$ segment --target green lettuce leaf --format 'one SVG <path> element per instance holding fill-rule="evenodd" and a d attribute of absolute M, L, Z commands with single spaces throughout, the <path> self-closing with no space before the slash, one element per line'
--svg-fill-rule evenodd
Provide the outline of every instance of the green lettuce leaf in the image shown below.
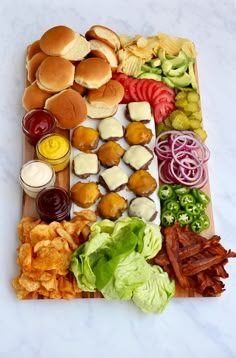
<path fill-rule="evenodd" d="M 162 235 L 160 231 L 160 227 L 155 224 L 151 223 L 147 223 L 144 232 L 143 243 L 143 247 L 141 253 L 142 256 L 147 260 L 152 258 L 155 257 L 160 250 L 162 246 L 162 242 L 163 240 Z"/>
<path fill-rule="evenodd" d="M 151 273 L 149 280 L 142 285 L 137 288 L 133 291 L 133 296 L 132 298 L 134 302 L 143 312 L 148 313 L 161 313 L 174 295 L 175 291 L 175 282 L 169 279 L 168 275 L 159 265 L 153 266 L 149 265 Z"/>

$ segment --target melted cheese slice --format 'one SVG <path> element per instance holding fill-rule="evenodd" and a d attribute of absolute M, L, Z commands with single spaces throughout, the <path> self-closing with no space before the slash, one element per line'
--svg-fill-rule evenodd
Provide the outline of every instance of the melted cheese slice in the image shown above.
<path fill-rule="evenodd" d="M 133 217 L 137 216 L 138 217 L 143 219 L 149 221 L 155 213 L 156 211 L 156 204 L 151 200 L 145 197 L 140 197 L 135 199 L 131 202 L 131 203 L 129 207 L 129 215 Z"/>
<path fill-rule="evenodd" d="M 84 153 L 80 153 L 74 157 L 74 170 L 75 174 L 79 175 L 92 174 L 96 174 L 98 171 L 98 159 L 96 154 Z"/>
<path fill-rule="evenodd" d="M 138 145 L 133 145 L 127 150 L 123 157 L 124 162 L 129 165 L 133 168 L 137 170 L 138 170 L 143 167 L 146 163 L 150 161 L 153 157 L 152 153 L 149 152 L 144 146 Z"/>
<path fill-rule="evenodd" d="M 112 137 L 116 138 L 122 138 L 124 133 L 123 130 L 123 128 L 121 124 L 116 118 L 112 117 L 108 117 L 108 118 L 103 119 L 100 123 L 98 127 L 99 133 L 100 133 L 100 137 L 104 140 L 106 140 Z"/>
<path fill-rule="evenodd" d="M 124 171 L 117 166 L 114 166 L 104 171 L 101 175 L 109 190 L 112 191 L 116 190 L 119 186 L 123 185 L 128 183 L 128 177 Z"/>
<path fill-rule="evenodd" d="M 130 119 L 133 121 L 147 121 L 151 120 L 151 107 L 149 103 L 144 101 L 142 102 L 132 102 L 128 104 L 128 108 Z"/>

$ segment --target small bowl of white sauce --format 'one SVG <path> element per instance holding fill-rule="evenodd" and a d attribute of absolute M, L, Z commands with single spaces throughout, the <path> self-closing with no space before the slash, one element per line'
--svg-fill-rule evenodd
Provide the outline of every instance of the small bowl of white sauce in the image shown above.
<path fill-rule="evenodd" d="M 54 186 L 56 178 L 55 171 L 51 165 L 43 161 L 37 160 L 32 160 L 25 163 L 21 168 L 19 177 L 20 183 L 22 187 L 26 194 L 35 199 L 37 195 L 42 189 L 49 187 Z"/>

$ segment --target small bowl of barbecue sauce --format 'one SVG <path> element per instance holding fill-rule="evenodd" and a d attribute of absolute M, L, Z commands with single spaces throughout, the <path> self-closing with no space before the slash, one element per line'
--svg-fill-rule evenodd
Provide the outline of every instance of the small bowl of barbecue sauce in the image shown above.
<path fill-rule="evenodd" d="M 39 215 L 42 220 L 48 223 L 55 221 L 59 222 L 63 220 L 67 220 L 70 218 L 71 202 L 70 196 L 66 190 L 60 187 L 55 186 L 53 187 L 45 188 L 39 192 L 36 198 L 36 208 Z"/>
<path fill-rule="evenodd" d="M 55 131 L 56 125 L 56 121 L 54 115 L 49 111 L 45 109 L 41 109 L 39 108 L 37 109 L 33 109 L 27 112 L 24 116 L 22 120 L 22 130 L 26 137 L 29 143 L 35 146 L 40 138 L 43 136 L 51 133 Z"/>

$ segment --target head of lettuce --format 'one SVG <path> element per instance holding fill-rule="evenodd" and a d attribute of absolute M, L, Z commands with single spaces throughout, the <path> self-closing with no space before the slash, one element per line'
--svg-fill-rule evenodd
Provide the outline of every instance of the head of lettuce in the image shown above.
<path fill-rule="evenodd" d="M 162 244 L 162 237 L 159 226 L 153 223 L 146 222 L 138 217 L 119 219 L 114 222 L 107 219 L 103 220 L 92 225 L 89 240 L 77 248 L 72 255 L 70 266 L 70 270 L 74 273 L 79 287 L 84 291 L 94 292 L 97 288 L 106 299 L 111 299 L 132 300 L 143 312 L 150 313 L 161 313 L 175 293 L 175 285 L 161 267 L 149 264 L 147 260 L 153 258 L 160 251 Z"/>

